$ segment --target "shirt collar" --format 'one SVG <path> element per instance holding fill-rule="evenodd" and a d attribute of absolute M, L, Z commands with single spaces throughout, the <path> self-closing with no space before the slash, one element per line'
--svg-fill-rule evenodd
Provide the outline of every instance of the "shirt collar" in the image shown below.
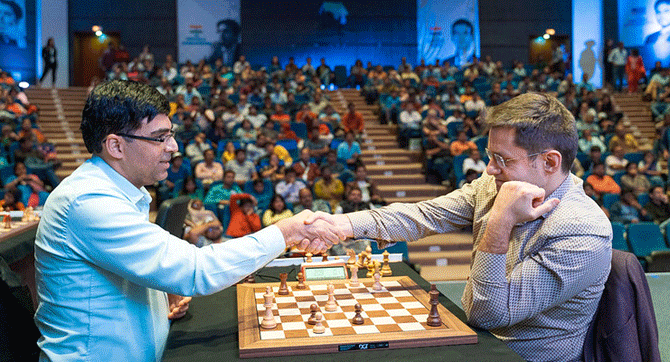
<path fill-rule="evenodd" d="M 144 199 L 145 202 L 150 203 L 152 198 L 144 186 L 138 189 L 127 179 L 120 174 L 115 170 L 101 158 L 99 156 L 93 155 L 90 161 L 93 165 L 99 168 L 126 196 L 130 201 L 136 204 Z"/>
<path fill-rule="evenodd" d="M 577 183 L 576 179 L 580 182 L 582 181 L 576 178 L 576 175 L 573 179 L 573 176 L 570 172 L 565 178 L 559 187 L 544 199 L 547 200 L 552 198 L 556 198 L 562 200 L 563 196 L 573 187 L 573 184 Z M 542 215 L 541 214 L 541 218 L 547 218 L 554 209 L 553 209 Z"/>

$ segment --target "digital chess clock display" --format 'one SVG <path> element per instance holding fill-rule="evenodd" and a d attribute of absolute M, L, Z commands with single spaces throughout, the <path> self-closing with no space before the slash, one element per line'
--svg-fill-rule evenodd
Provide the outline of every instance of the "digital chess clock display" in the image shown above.
<path fill-rule="evenodd" d="M 316 280 L 342 280 L 348 278 L 347 274 L 346 265 L 341 261 L 339 262 L 329 262 L 302 264 L 302 270 L 305 280 L 311 281 Z"/>

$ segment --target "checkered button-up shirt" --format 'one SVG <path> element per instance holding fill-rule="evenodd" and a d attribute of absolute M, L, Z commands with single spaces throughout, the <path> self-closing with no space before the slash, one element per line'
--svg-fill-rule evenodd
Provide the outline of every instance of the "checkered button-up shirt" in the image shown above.
<path fill-rule="evenodd" d="M 583 192 L 582 181 L 571 174 L 549 197 L 562 200 L 556 208 L 533 221 L 517 225 L 513 228 L 507 255 L 476 251 L 485 231 L 490 210 L 497 194 L 494 177 L 485 175 L 471 183 L 447 195 L 415 204 L 393 204 L 383 208 L 349 214 L 355 237 L 377 240 L 380 247 L 384 247 L 389 241 L 413 241 L 432 234 L 450 232 L 472 224 L 474 241 L 471 275 L 467 281 L 462 300 L 469 324 L 489 330 L 527 360 L 543 360 L 569 361 L 580 360 L 587 328 L 596 310 L 610 269 L 612 232 L 610 222 L 597 205 Z"/>

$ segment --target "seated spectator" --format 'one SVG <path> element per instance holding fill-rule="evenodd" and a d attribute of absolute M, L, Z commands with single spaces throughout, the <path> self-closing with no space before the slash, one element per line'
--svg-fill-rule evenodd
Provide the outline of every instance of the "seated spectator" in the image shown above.
<path fill-rule="evenodd" d="M 485 170 L 487 166 L 485 162 L 481 159 L 481 155 L 478 148 L 474 148 L 469 150 L 469 157 L 463 161 L 462 169 L 465 174 L 469 170 L 474 170 L 478 178 Z"/>
<path fill-rule="evenodd" d="M 477 147 L 475 143 L 469 140 L 466 132 L 462 130 L 458 132 L 457 139 L 451 142 L 450 147 L 450 151 L 452 156 L 457 156 L 465 152 L 472 150 L 477 149 Z"/>
<path fill-rule="evenodd" d="M 0 209 L 6 211 L 21 211 L 25 210 L 25 205 L 21 202 L 22 198 L 22 192 L 17 188 L 5 188 L 4 198 L 0 201 Z"/>
<path fill-rule="evenodd" d="M 370 202 L 376 206 L 381 206 L 386 205 L 386 203 L 378 191 L 376 184 L 367 177 L 367 171 L 365 166 L 361 163 L 356 167 L 355 172 L 355 179 L 347 184 L 347 188 L 356 187 L 361 190 L 361 200 L 364 202 Z"/>
<path fill-rule="evenodd" d="M 626 172 L 621 178 L 620 182 L 622 187 L 628 189 L 632 190 L 636 196 L 648 193 L 651 185 L 648 179 L 643 175 L 638 172 L 637 164 L 631 162 L 626 165 Z"/>
<path fill-rule="evenodd" d="M 16 162 L 13 167 L 14 171 L 14 175 L 9 177 L 6 181 L 5 188 L 8 189 L 12 189 L 16 188 L 21 190 L 22 196 L 29 194 L 27 206 L 32 207 L 37 207 L 39 204 L 40 194 L 44 193 L 48 195 L 46 191 L 44 182 L 35 174 L 28 174 L 26 167 L 22 162 Z"/>
<path fill-rule="evenodd" d="M 171 157 L 171 164 L 167 171 L 167 178 L 160 183 L 159 191 L 159 195 L 161 195 L 161 199 L 164 200 L 176 197 L 179 190 L 175 190 L 175 185 L 180 181 L 183 183 L 187 177 L 191 174 L 191 170 L 183 162 L 183 155 L 179 152 L 174 152 Z"/>
<path fill-rule="evenodd" d="M 250 195 L 254 197 L 257 201 L 256 208 L 256 213 L 261 214 L 269 207 L 271 199 L 274 194 L 272 187 L 272 182 L 268 180 L 264 180 L 259 178 L 259 179 L 254 180 L 252 184 L 253 188 L 249 192 Z"/>
<path fill-rule="evenodd" d="M 188 196 L 193 199 L 200 199 L 200 200 L 204 199 L 204 190 L 200 187 L 199 187 L 193 175 L 189 175 L 184 181 L 183 187 L 179 194 L 182 195 Z"/>
<path fill-rule="evenodd" d="M 592 147 L 598 147 L 602 153 L 606 151 L 606 147 L 600 138 L 592 135 L 592 131 L 588 129 L 582 130 L 582 137 L 578 141 L 579 148 L 581 152 L 585 153 L 589 153 Z"/>
<path fill-rule="evenodd" d="M 259 133 L 263 134 L 266 138 L 268 140 L 276 140 L 279 133 L 275 128 L 275 122 L 270 119 L 266 121 L 261 129 L 259 129 Z"/>
<path fill-rule="evenodd" d="M 246 118 L 244 118 L 241 126 L 236 130 L 235 137 L 245 144 L 248 143 L 255 142 L 258 133 L 256 129 L 254 129 L 252 123 Z"/>
<path fill-rule="evenodd" d="M 247 144 L 246 148 L 247 154 L 247 158 L 254 163 L 258 163 L 263 158 L 268 156 L 265 147 L 266 142 L 267 144 L 267 138 L 262 133 L 258 133 L 255 143 L 251 143 Z"/>
<path fill-rule="evenodd" d="M 342 199 L 344 192 L 344 186 L 341 180 L 333 176 L 332 170 L 329 165 L 324 165 L 321 169 L 322 178 L 316 181 L 314 185 L 314 192 L 315 196 L 329 202 L 332 210 L 334 210 Z"/>
<path fill-rule="evenodd" d="M 299 191 L 307 187 L 307 186 L 301 179 L 297 179 L 295 170 L 291 168 L 288 168 L 285 173 L 284 179 L 280 181 L 276 184 L 275 189 L 276 194 L 281 195 L 286 202 L 293 203 L 297 203 L 299 200 Z"/>
<path fill-rule="evenodd" d="M 575 158 L 571 166 L 570 170 L 573 174 L 579 178 L 583 178 L 583 177 L 585 173 L 584 169 L 580 162 L 578 158 Z"/>
<path fill-rule="evenodd" d="M 283 163 L 275 153 L 269 155 L 268 164 L 261 168 L 260 172 L 260 176 L 264 179 L 270 180 L 274 183 L 278 182 L 284 178 L 285 174 L 285 167 Z"/>
<path fill-rule="evenodd" d="M 448 144 L 440 139 L 434 134 L 430 134 L 427 138 L 424 145 L 424 149 L 427 160 L 426 167 L 428 171 L 432 171 L 438 173 L 440 177 L 439 181 L 448 183 L 452 177 L 453 173 L 452 163 L 453 159 L 450 153 Z"/>
<path fill-rule="evenodd" d="M 327 154 L 325 162 L 323 162 L 321 166 L 328 165 L 330 168 L 333 177 L 339 177 L 339 175 L 345 172 L 346 168 L 344 164 L 338 161 L 337 154 L 335 150 L 330 150 Z"/>
<path fill-rule="evenodd" d="M 652 186 L 662 186 L 665 184 L 664 180 L 662 176 L 663 174 L 661 171 L 654 153 L 646 151 L 642 160 L 638 164 L 638 169 L 639 173 L 646 176 L 649 180 Z"/>
<path fill-rule="evenodd" d="M 18 138 L 30 137 L 33 141 L 34 144 L 41 144 L 46 142 L 46 138 L 39 129 L 33 128 L 31 120 L 28 118 L 24 118 L 21 122 L 21 129 L 18 134 Z"/>
<path fill-rule="evenodd" d="M 225 127 L 223 119 L 220 117 L 216 117 L 214 121 L 208 126 L 206 133 L 206 139 L 216 145 L 223 139 L 229 138 L 229 136 Z"/>
<path fill-rule="evenodd" d="M 286 202 L 284 200 L 281 195 L 276 194 L 272 197 L 269 208 L 264 212 L 262 217 L 263 227 L 269 226 L 279 221 L 293 216 L 293 212 L 287 208 Z"/>
<path fill-rule="evenodd" d="M 614 222 L 619 222 L 623 224 L 638 223 L 641 219 L 645 217 L 647 213 L 638 202 L 637 198 L 632 190 L 625 189 L 622 193 L 621 199 L 615 202 L 610 208 L 610 219 Z"/>
<path fill-rule="evenodd" d="M 284 123 L 288 123 L 292 120 L 291 119 L 290 115 L 284 112 L 284 107 L 280 104 L 276 104 L 275 107 L 275 112 L 269 117 L 273 122 Z"/>
<path fill-rule="evenodd" d="M 592 135 L 597 137 L 601 135 L 602 131 L 598 123 L 595 122 L 595 117 L 594 112 L 586 112 L 582 117 L 584 119 L 579 119 L 576 123 L 578 131 L 580 131 L 583 137 L 585 131 L 589 130 Z"/>
<path fill-rule="evenodd" d="M 297 214 L 305 210 L 310 210 L 314 212 L 321 211 L 327 213 L 331 213 L 331 211 L 329 203 L 321 199 L 314 200 L 312 194 L 311 190 L 307 188 L 302 188 L 299 193 L 299 203 L 294 205 L 294 213 Z"/>
<path fill-rule="evenodd" d="M 463 124 L 461 130 L 466 132 L 466 134 L 468 138 L 472 138 L 478 136 L 479 136 L 480 132 L 479 127 L 473 117 L 466 116 L 463 122 Z"/>
<path fill-rule="evenodd" d="M 309 130 L 309 139 L 304 142 L 304 147 L 308 152 L 310 157 L 315 159 L 317 163 L 322 162 L 325 157 L 330 149 L 329 142 L 320 138 L 319 128 L 314 127 Z"/>
<path fill-rule="evenodd" d="M 342 117 L 341 121 L 341 125 L 345 133 L 346 132 L 352 131 L 358 139 L 364 131 L 364 120 L 362 114 L 356 111 L 355 106 L 353 102 L 349 102 L 347 106 L 348 112 Z"/>
<path fill-rule="evenodd" d="M 597 194 L 600 199 L 603 194 L 607 193 L 618 194 L 621 192 L 620 186 L 615 182 L 613 178 L 605 173 L 605 165 L 599 161 L 593 164 L 592 174 L 587 177 L 586 182 L 590 184 L 593 188 Z"/>
<path fill-rule="evenodd" d="M 288 151 L 285 147 L 281 145 L 277 145 L 274 139 L 268 139 L 265 145 L 265 148 L 268 155 L 274 154 L 278 156 L 278 157 L 283 163 L 285 167 L 289 167 L 292 165 L 293 161 Z"/>
<path fill-rule="evenodd" d="M 282 123 L 281 126 L 281 131 L 278 135 L 277 139 L 280 140 L 294 140 L 298 146 L 299 147 L 301 147 L 303 140 L 298 137 L 296 133 L 292 130 L 290 124 L 288 123 Z"/>
<path fill-rule="evenodd" d="M 228 205 L 230 198 L 233 194 L 242 193 L 241 189 L 235 181 L 235 175 L 234 171 L 229 170 L 224 172 L 223 183 L 218 183 L 211 187 L 207 193 L 204 199 L 204 203 L 211 204 Z"/>
<path fill-rule="evenodd" d="M 215 152 L 212 148 L 205 150 L 204 155 L 204 160 L 196 165 L 194 174 L 197 179 L 201 181 L 206 190 L 209 186 L 209 185 L 216 181 L 221 181 L 223 178 L 223 166 L 219 163 L 215 161 Z"/>
<path fill-rule="evenodd" d="M 417 138 L 421 137 L 422 131 L 422 119 L 421 115 L 417 110 L 416 105 L 412 102 L 403 102 L 403 110 L 400 114 L 398 124 L 399 128 L 398 133 L 398 143 L 401 148 L 407 148 L 410 138 Z"/>
<path fill-rule="evenodd" d="M 225 144 L 223 153 L 222 154 L 221 159 L 221 163 L 226 164 L 235 158 L 235 144 L 231 141 L 230 141 Z"/>
<path fill-rule="evenodd" d="M 323 112 L 330 104 L 320 91 L 316 91 L 313 96 L 313 97 L 312 101 L 308 103 L 308 105 L 311 111 L 317 115 Z"/>
<path fill-rule="evenodd" d="M 582 165 L 582 166 L 586 172 L 592 172 L 593 166 L 596 163 L 603 162 L 602 157 L 602 152 L 599 146 L 592 146 L 590 149 L 589 156 Z"/>
<path fill-rule="evenodd" d="M 486 106 L 485 102 L 481 99 L 480 95 L 476 92 L 474 92 L 473 95 L 472 99 L 465 102 L 464 105 L 466 112 L 477 112 L 477 115 L 478 114 L 484 110 Z"/>
<path fill-rule="evenodd" d="M 201 132 L 199 128 L 195 123 L 194 118 L 188 113 L 184 114 L 183 124 L 177 127 L 175 131 L 175 139 L 183 145 L 187 145 Z"/>
<path fill-rule="evenodd" d="M 12 143 L 17 142 L 21 139 L 15 131 L 14 133 L 13 127 L 8 124 L 2 124 L 2 137 L 0 140 L 0 144 L 5 152 L 9 152 L 9 148 Z"/>
<path fill-rule="evenodd" d="M 318 115 L 319 124 L 328 124 L 333 130 L 341 128 L 341 116 L 337 113 L 332 105 L 327 105 L 321 114 L 320 112 L 319 117 Z M 317 124 L 312 124 L 312 127 L 317 127 Z"/>
<path fill-rule="evenodd" d="M 339 144 L 337 148 L 337 159 L 345 162 L 350 169 L 354 169 L 357 164 L 361 163 L 360 159 L 361 151 L 360 144 L 355 141 L 355 136 L 353 132 L 350 131 L 345 133 L 345 141 Z"/>
<path fill-rule="evenodd" d="M 299 123 L 305 123 L 309 127 L 313 127 L 316 119 L 318 118 L 318 113 L 313 112 L 308 104 L 305 103 L 300 106 L 300 110 L 296 114 L 295 121 Z"/>
<path fill-rule="evenodd" d="M 194 138 L 191 143 L 186 146 L 185 151 L 186 156 L 190 159 L 192 164 L 197 164 L 204 160 L 205 156 L 204 155 L 206 150 L 210 150 L 212 148 L 204 133 L 198 133 Z"/>
<path fill-rule="evenodd" d="M 292 164 L 292 169 L 296 172 L 296 176 L 301 179 L 310 187 L 312 186 L 314 181 L 320 174 L 319 165 L 310 157 L 310 150 L 305 147 L 301 149 L 300 154 L 300 159 Z"/>
<path fill-rule="evenodd" d="M 664 188 L 661 186 L 653 186 L 649 196 L 649 201 L 643 206 L 646 213 L 646 218 L 658 224 L 663 234 L 666 235 L 666 227 L 670 219 L 670 205 L 667 194 L 664 192 Z"/>
<path fill-rule="evenodd" d="M 60 162 L 52 160 L 48 155 L 33 147 L 33 140 L 29 137 L 25 137 L 20 140 L 18 148 L 14 150 L 14 161 L 23 163 L 34 172 L 41 175 L 41 179 L 49 184 L 54 188 L 60 183 L 60 179 L 56 174 L 54 170 L 56 167 L 60 166 Z"/>
<path fill-rule="evenodd" d="M 220 243 L 223 232 L 223 227 L 212 211 L 204 208 L 201 200 L 194 199 L 189 202 L 188 211 L 184 222 L 185 226 L 184 231 L 184 239 L 198 247 L 202 247 L 214 243 Z"/>
<path fill-rule="evenodd" d="M 362 193 L 360 189 L 355 186 L 351 186 L 348 191 L 346 199 L 340 202 L 333 213 L 340 214 L 353 212 L 357 211 L 368 210 L 372 208 L 371 202 L 366 202 L 362 201 Z"/>
<path fill-rule="evenodd" d="M 261 228 L 261 221 L 259 215 L 254 212 L 254 207 L 257 203 L 256 199 L 252 196 L 248 194 L 241 193 L 232 195 L 230 199 L 230 222 L 227 229 L 226 234 L 227 235 L 235 238 L 244 236 L 260 230 Z"/>
<path fill-rule="evenodd" d="M 620 145 L 615 145 L 612 150 L 612 154 L 606 157 L 605 161 L 606 167 L 606 173 L 611 176 L 621 171 L 625 171 L 625 168 L 629 161 L 623 156 L 625 155 L 624 148 Z"/>
<path fill-rule="evenodd" d="M 248 180 L 254 180 L 258 178 L 255 165 L 251 161 L 247 160 L 246 151 L 241 148 L 236 150 L 235 151 L 235 159 L 232 160 L 226 163 L 225 168 L 227 170 L 231 170 L 235 172 L 235 183 L 236 181 L 241 188 Z"/>
<path fill-rule="evenodd" d="M 621 146 L 625 154 L 626 153 L 637 152 L 639 148 L 638 142 L 632 134 L 626 131 L 624 126 L 622 122 L 616 123 L 615 130 L 615 134 L 610 140 L 608 145 L 611 152 L 614 152 L 615 146 Z"/>
<path fill-rule="evenodd" d="M 261 128 L 268 119 L 266 115 L 262 113 L 258 113 L 257 107 L 254 105 L 250 105 L 248 108 L 248 113 L 246 117 L 252 124 L 254 129 L 258 129 Z"/>
<path fill-rule="evenodd" d="M 426 136 L 429 134 L 434 134 L 439 137 L 448 137 L 448 130 L 444 124 L 444 120 L 440 119 L 437 115 L 437 112 L 433 109 L 429 109 L 425 118 L 423 121 L 423 126 L 422 130 L 424 135 Z"/>

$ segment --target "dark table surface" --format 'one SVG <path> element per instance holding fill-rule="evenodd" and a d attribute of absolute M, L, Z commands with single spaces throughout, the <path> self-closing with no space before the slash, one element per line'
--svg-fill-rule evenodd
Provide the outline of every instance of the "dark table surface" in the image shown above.
<path fill-rule="evenodd" d="M 163 361 L 222 361 L 239 360 L 236 287 L 233 286 L 213 295 L 193 298 L 186 316 L 172 324 Z M 321 361 L 349 359 L 351 360 L 382 361 L 523 361 L 524 360 L 489 332 L 473 328 L 478 334 L 478 343 L 469 345 L 445 346 L 408 349 L 386 349 L 346 352 L 331 354 L 307 355 L 284 357 L 272 357 L 273 360 L 310 361 L 317 360 Z M 391 263 L 394 276 L 407 275 L 427 292 L 431 285 L 405 263 Z M 278 275 L 282 272 L 290 272 L 294 267 L 275 267 L 261 269 L 256 278 L 257 283 L 278 281 Z M 444 295 L 440 295 L 439 302 L 461 320 L 465 320 L 465 313 Z M 270 358 L 244 359 L 247 360 L 270 360 Z M 294 279 L 296 270 L 288 277 Z M 359 276 L 364 277 L 364 270 Z"/>

